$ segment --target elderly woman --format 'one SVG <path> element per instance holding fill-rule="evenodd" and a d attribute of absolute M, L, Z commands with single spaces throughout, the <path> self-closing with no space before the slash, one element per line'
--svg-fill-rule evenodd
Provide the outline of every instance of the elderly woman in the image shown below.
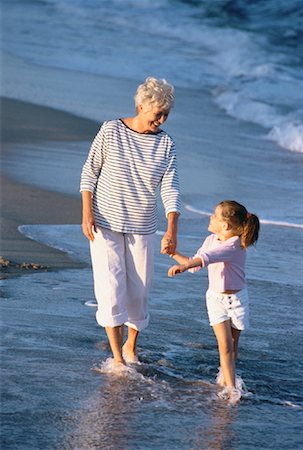
<path fill-rule="evenodd" d="M 162 252 L 174 255 L 177 244 L 177 224 L 180 211 L 180 199 L 175 144 L 171 137 L 160 128 L 167 118 L 174 102 L 174 88 L 164 80 L 149 77 L 138 87 L 135 100 L 137 114 L 133 117 L 107 121 L 103 123 L 93 142 L 87 159 L 83 167 L 81 178 L 81 188 L 83 204 L 83 232 L 90 242 L 95 294 L 98 305 L 96 316 L 98 324 L 105 328 L 116 365 L 138 362 L 136 345 L 139 332 L 148 326 L 149 319 L 147 304 L 148 292 L 151 286 L 153 277 L 153 244 L 157 223 L 156 189 L 160 186 L 160 192 L 167 219 L 167 230 L 161 242 Z M 128 326 L 128 337 L 123 346 L 124 325 Z"/>

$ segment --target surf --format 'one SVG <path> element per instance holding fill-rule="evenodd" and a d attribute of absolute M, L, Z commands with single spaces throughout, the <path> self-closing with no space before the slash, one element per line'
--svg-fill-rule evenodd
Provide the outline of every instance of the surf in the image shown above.
<path fill-rule="evenodd" d="M 303 224 L 294 223 L 285 221 L 281 221 L 275 220 L 258 218 L 260 219 L 260 223 L 266 225 L 270 225 L 284 227 L 296 228 L 303 229 Z M 202 216 L 206 216 L 210 217 L 212 213 L 208 211 L 198 209 L 190 205 L 186 204 L 185 206 L 184 204 L 185 209 L 189 211 L 197 214 Z"/>

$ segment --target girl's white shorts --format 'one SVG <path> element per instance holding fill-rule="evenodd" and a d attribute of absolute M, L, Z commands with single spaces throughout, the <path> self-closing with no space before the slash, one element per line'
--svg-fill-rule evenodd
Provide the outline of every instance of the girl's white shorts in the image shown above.
<path fill-rule="evenodd" d="M 149 320 L 149 316 L 147 308 L 148 293 L 153 281 L 154 265 L 154 234 L 142 235 L 116 232 L 102 228 L 98 228 L 94 241 L 90 241 L 90 246 L 94 280 L 95 295 L 98 305 L 96 316 L 98 324 L 104 327 L 114 327 L 124 324 L 139 331 L 147 327 Z"/>
<path fill-rule="evenodd" d="M 232 327 L 239 330 L 249 329 L 249 302 L 247 289 L 246 288 L 234 294 L 225 294 L 213 292 L 209 290 L 206 293 L 206 302 L 210 325 L 213 326 L 230 319 Z"/>

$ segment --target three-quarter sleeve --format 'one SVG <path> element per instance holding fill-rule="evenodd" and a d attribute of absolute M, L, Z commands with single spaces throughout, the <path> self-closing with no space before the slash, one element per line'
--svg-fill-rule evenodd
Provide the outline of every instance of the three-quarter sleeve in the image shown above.
<path fill-rule="evenodd" d="M 202 267 L 203 269 L 205 266 L 205 264 L 202 256 L 201 255 L 205 252 L 209 245 L 209 237 L 205 239 L 201 247 L 197 250 L 196 254 L 192 257 L 190 257 L 190 260 L 192 260 L 196 258 L 200 258 L 201 260 L 202 265 L 200 266 L 195 267 L 188 270 L 190 273 L 194 273 L 200 271 Z"/>
<path fill-rule="evenodd" d="M 165 211 L 166 216 L 171 212 L 176 212 L 180 213 L 181 209 L 180 192 L 177 165 L 176 151 L 174 143 L 172 143 L 169 153 L 167 166 L 164 174 L 161 181 L 160 192 L 161 197 Z"/>
<path fill-rule="evenodd" d="M 94 193 L 96 185 L 104 160 L 106 152 L 106 144 L 105 127 L 104 123 L 100 128 L 92 143 L 86 162 L 84 164 L 81 175 L 80 188 L 80 192 L 84 191 L 88 191 Z"/>
<path fill-rule="evenodd" d="M 210 249 L 206 249 L 202 247 L 199 249 L 194 257 L 199 257 L 202 261 L 203 267 L 206 267 L 211 264 L 222 262 L 226 263 L 234 259 L 235 255 L 237 255 L 239 251 L 238 247 L 232 241 L 231 243 L 220 245 L 215 248 Z"/>

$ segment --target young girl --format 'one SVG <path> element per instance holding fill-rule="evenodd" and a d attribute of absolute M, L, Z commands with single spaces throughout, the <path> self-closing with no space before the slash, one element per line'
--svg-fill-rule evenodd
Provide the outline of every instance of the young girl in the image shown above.
<path fill-rule="evenodd" d="M 207 237 L 192 259 L 177 252 L 172 256 L 179 264 L 170 268 L 167 275 L 171 277 L 189 270 L 194 273 L 204 267 L 208 267 L 209 287 L 206 294 L 206 300 L 209 320 L 217 339 L 220 358 L 220 369 L 217 381 L 224 389 L 218 394 L 221 398 L 236 402 L 241 398 L 241 390 L 236 388 L 235 377 L 235 362 L 237 358 L 239 336 L 241 331 L 248 328 L 249 320 L 249 309 L 245 275 L 246 249 L 257 241 L 260 227 L 259 220 L 257 216 L 248 212 L 245 207 L 235 201 L 226 200 L 219 203 L 210 219 L 208 230 L 213 233 Z"/>

